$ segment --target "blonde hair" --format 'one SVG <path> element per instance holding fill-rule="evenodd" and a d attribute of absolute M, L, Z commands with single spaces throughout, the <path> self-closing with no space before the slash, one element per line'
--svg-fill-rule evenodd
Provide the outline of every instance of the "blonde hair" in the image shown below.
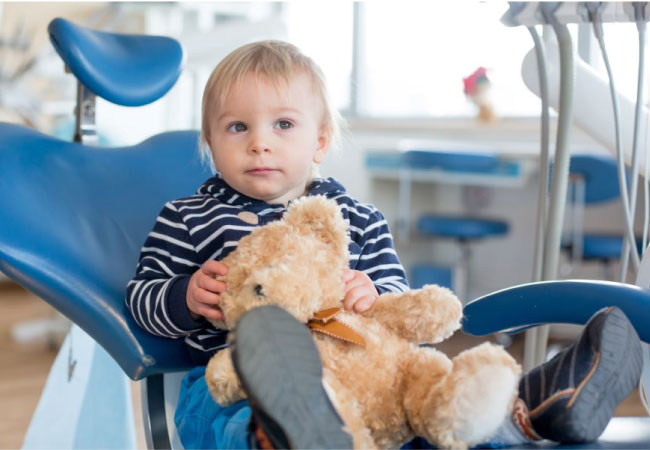
<path fill-rule="evenodd" d="M 255 77 L 264 76 L 278 87 L 284 83 L 288 83 L 293 76 L 303 74 L 308 76 L 322 103 L 323 111 L 322 124 L 331 147 L 337 147 L 340 141 L 341 130 L 344 126 L 344 121 L 336 109 L 332 108 L 327 91 L 324 76 L 319 66 L 309 57 L 305 55 L 294 45 L 286 42 L 275 40 L 267 40 L 247 44 L 236 49 L 226 56 L 214 69 L 207 82 L 204 90 L 202 102 L 202 121 L 199 145 L 202 162 L 214 165 L 208 141 L 209 137 L 209 118 L 214 108 L 224 103 L 232 87 L 242 82 L 245 76 L 252 73 Z"/>

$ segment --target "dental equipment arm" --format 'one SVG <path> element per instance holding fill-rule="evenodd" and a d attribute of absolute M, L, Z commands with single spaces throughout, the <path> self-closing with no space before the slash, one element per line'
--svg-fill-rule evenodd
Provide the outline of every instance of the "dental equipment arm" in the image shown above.
<path fill-rule="evenodd" d="M 539 77 L 540 81 L 539 86 L 542 106 L 541 117 L 540 172 L 538 182 L 538 197 L 537 201 L 538 209 L 536 221 L 533 272 L 533 281 L 541 281 L 544 250 L 544 240 L 547 216 L 547 203 L 549 179 L 549 116 L 548 93 L 548 84 L 546 64 L 546 53 L 544 45 L 534 26 L 527 27 L 535 44 L 535 52 L 538 64 Z M 532 328 L 526 331 L 524 358 L 523 365 L 525 370 L 529 370 L 534 367 L 536 359 L 537 328 Z"/>

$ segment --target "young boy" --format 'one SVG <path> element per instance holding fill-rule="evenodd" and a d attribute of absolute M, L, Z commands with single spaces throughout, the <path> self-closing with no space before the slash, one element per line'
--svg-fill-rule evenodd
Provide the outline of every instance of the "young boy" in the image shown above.
<path fill-rule="evenodd" d="M 220 262 L 252 228 L 281 218 L 289 202 L 304 195 L 323 195 L 338 202 L 350 229 L 350 270 L 344 274 L 344 308 L 359 313 L 371 308 L 378 295 L 386 291 L 399 292 L 409 289 L 404 272 L 393 248 L 392 238 L 383 215 L 374 207 L 356 202 L 336 180 L 317 177 L 317 167 L 338 135 L 338 117 L 330 105 L 321 71 L 315 63 L 292 45 L 274 40 L 241 46 L 219 63 L 208 81 L 203 95 L 202 146 L 204 159 L 212 161 L 218 173 L 201 185 L 195 195 L 166 203 L 142 249 L 136 275 L 127 287 L 126 302 L 138 324 L 152 333 L 172 338 L 184 338 L 198 367 L 188 373 L 183 382 L 175 418 L 182 444 L 187 448 L 242 448 L 250 445 L 347 448 L 353 445 L 320 382 L 320 362 L 310 337 L 291 332 L 302 328 L 280 312 L 269 313 L 265 308 L 253 311 L 237 330 L 234 352 L 238 360 L 236 367 L 245 384 L 255 391 L 248 391 L 254 411 L 255 433 L 248 432 L 252 413 L 246 401 L 224 408 L 214 402 L 206 389 L 203 366 L 215 352 L 226 346 L 226 332 L 213 328 L 204 318 L 220 319 L 219 296 L 228 287 L 214 276 L 227 274 L 228 268 Z M 604 363 L 593 362 L 599 339 L 594 346 L 577 346 L 570 362 L 571 379 L 551 374 L 554 388 L 571 389 L 575 382 L 592 377 Z M 527 389 L 538 396 L 527 403 L 531 410 L 549 398 L 554 405 L 553 392 L 546 392 L 545 384 L 534 381 L 554 367 L 547 365 L 525 378 Z M 295 351 L 269 368 L 248 353 L 257 348 L 270 352 Z M 283 389 L 282 404 L 264 405 L 265 391 Z M 608 318 L 590 326 L 588 336 L 606 334 Z M 521 430 L 509 420 L 499 438 L 510 444 L 509 429 Z M 304 411 L 299 417 L 278 411 Z M 611 399 L 616 405 L 622 398 L 618 394 Z M 619 317 L 619 313 L 607 312 L 606 317 Z M 585 437 L 571 435 L 570 439 L 579 441 Z M 564 358 L 556 372 L 564 370 Z M 278 380 L 273 386 L 263 381 Z M 326 434 L 314 430 L 329 430 Z"/>

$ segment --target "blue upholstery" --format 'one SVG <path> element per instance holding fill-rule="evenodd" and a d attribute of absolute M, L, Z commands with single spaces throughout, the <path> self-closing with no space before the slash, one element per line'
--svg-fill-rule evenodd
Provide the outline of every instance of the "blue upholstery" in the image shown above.
<path fill-rule="evenodd" d="M 134 274 L 141 246 L 166 200 L 192 194 L 211 172 L 200 164 L 196 149 L 199 135 L 192 130 L 159 134 L 131 148 L 99 148 L 65 142 L 17 125 L 0 123 L 0 209 L 2 216 L 0 231 L 0 270 L 48 302 L 84 329 L 113 356 L 129 377 L 139 379 L 152 374 L 185 369 L 191 366 L 183 341 L 156 337 L 141 329 L 132 319 L 124 303 L 125 284 Z"/>
<path fill-rule="evenodd" d="M 455 238 L 461 240 L 469 240 L 506 234 L 508 230 L 508 226 L 506 222 L 481 218 L 463 217 L 444 217 L 436 215 L 422 215 L 417 222 L 417 229 L 422 233 L 428 235 Z"/>
<path fill-rule="evenodd" d="M 162 97 L 174 84 L 180 75 L 184 61 L 183 49 L 176 40 L 161 36 L 131 35 L 111 33 L 94 30 L 79 26 L 61 18 L 56 18 L 48 25 L 50 39 L 59 55 L 78 80 L 98 96 L 117 104 L 127 106 L 138 106 L 150 103 Z"/>
<path fill-rule="evenodd" d="M 596 311 L 609 306 L 618 306 L 625 312 L 636 329 L 641 339 L 650 344 L 650 290 L 626 284 L 603 281 L 581 280 L 549 281 L 525 284 L 501 290 L 481 297 L 467 304 L 464 309 L 463 331 L 473 335 L 485 335 L 504 330 L 548 323 L 565 323 L 584 324 Z"/>

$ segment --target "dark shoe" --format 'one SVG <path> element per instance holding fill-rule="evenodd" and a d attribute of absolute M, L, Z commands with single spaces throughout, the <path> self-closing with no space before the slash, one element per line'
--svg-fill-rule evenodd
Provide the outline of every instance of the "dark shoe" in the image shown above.
<path fill-rule="evenodd" d="M 597 312 L 586 325 L 579 339 L 568 348 L 557 354 L 554 358 L 525 375 L 520 383 L 520 398 L 527 404 L 533 429 L 543 438 L 564 443 L 580 443 L 596 441 L 607 425 L 619 403 L 628 396 L 639 380 L 642 366 L 642 351 L 639 338 L 634 328 L 622 311 L 616 307 L 610 307 Z"/>
<path fill-rule="evenodd" d="M 236 325 L 231 345 L 234 367 L 249 398 L 253 414 L 253 422 L 262 428 L 274 448 L 327 449 L 342 448 L 351 449 L 353 444 L 351 436 L 343 430 L 344 425 L 329 399 L 322 385 L 322 367 L 319 353 L 308 328 L 284 310 L 276 306 L 263 306 L 247 312 Z"/>

